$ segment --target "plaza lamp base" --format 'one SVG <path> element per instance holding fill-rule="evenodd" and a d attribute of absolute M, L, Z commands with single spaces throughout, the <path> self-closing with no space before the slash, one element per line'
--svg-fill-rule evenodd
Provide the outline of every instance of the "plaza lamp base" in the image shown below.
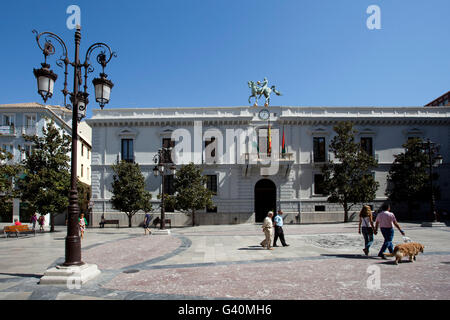
<path fill-rule="evenodd" d="M 40 280 L 39 284 L 58 285 L 66 285 L 70 289 L 72 288 L 79 289 L 80 286 L 90 280 L 98 276 L 101 273 L 96 264 L 84 264 L 80 266 L 57 266 L 53 268 L 48 269 Z"/>
<path fill-rule="evenodd" d="M 421 227 L 446 227 L 446 224 L 442 222 L 433 222 L 429 221 L 431 222 L 423 222 L 421 225 Z"/>
<path fill-rule="evenodd" d="M 171 233 L 169 229 L 159 229 L 152 231 L 152 235 L 170 235 Z"/>

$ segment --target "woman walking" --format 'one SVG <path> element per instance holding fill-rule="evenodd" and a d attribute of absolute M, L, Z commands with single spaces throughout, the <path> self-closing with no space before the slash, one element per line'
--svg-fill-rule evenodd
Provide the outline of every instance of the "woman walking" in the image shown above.
<path fill-rule="evenodd" d="M 81 235 L 81 239 L 83 239 L 84 234 L 86 226 L 87 226 L 87 221 L 85 217 L 84 219 L 84 213 L 81 213 L 81 215 L 79 219 L 79 226 Z"/>
<path fill-rule="evenodd" d="M 45 219 L 44 215 L 41 214 L 38 220 L 39 225 L 40 227 L 40 231 L 44 231 L 44 227 Z"/>
<path fill-rule="evenodd" d="M 37 212 L 34 212 L 31 217 L 32 229 L 34 231 L 36 227 L 36 224 L 38 219 L 36 213 Z"/>
<path fill-rule="evenodd" d="M 361 234 L 362 232 L 364 239 L 365 243 L 365 247 L 363 251 L 367 257 L 369 253 L 369 249 L 372 244 L 374 240 L 374 233 L 376 234 L 373 222 L 372 212 L 369 206 L 365 205 L 364 205 L 360 212 L 359 216 L 359 220 L 358 233 Z"/>

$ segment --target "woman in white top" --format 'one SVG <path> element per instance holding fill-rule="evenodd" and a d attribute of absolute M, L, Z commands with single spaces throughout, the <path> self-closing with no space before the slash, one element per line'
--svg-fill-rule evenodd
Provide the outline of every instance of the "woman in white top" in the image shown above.
<path fill-rule="evenodd" d="M 374 238 L 374 236 L 373 238 L 375 228 L 373 223 L 372 212 L 369 206 L 365 205 L 364 205 L 360 212 L 359 217 L 359 225 L 358 229 L 359 229 L 358 233 L 361 234 L 361 230 L 363 235 L 365 243 L 365 247 L 363 250 L 366 256 L 369 254 L 369 249 L 373 242 Z"/>

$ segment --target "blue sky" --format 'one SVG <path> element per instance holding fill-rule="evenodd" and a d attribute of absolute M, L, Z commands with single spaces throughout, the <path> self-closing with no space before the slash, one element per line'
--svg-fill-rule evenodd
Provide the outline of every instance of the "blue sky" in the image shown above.
<path fill-rule="evenodd" d="M 119 54 L 108 66 L 106 72 L 115 84 L 108 108 L 130 107 L 213 106 L 245 106 L 249 95 L 248 80 L 261 80 L 266 76 L 284 95 L 272 98 L 272 105 L 320 106 L 422 106 L 450 89 L 450 0 L 417 0 L 239 0 L 89 1 L 19 1 L 2 2 L 0 11 L 2 75 L 0 79 L 0 103 L 42 101 L 36 90 L 36 82 L 32 72 L 43 60 L 31 30 L 54 32 L 64 38 L 73 59 L 73 31 L 66 28 L 66 8 L 74 3 L 81 7 L 82 41 L 82 54 L 93 42 L 107 42 Z M 381 30 L 370 30 L 366 27 L 367 7 L 374 4 L 381 8 Z M 50 63 L 59 76 L 55 88 L 58 92 L 48 102 L 52 104 L 62 104 L 63 72 L 51 58 Z M 91 98 L 90 109 L 99 107 L 93 100 L 92 76 L 89 80 Z M 93 75 L 98 75 L 98 67 Z"/>

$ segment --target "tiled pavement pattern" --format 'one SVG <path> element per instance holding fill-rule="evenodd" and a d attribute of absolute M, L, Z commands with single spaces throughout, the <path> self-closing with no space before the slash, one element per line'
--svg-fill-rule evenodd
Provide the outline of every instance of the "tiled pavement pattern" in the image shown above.
<path fill-rule="evenodd" d="M 46 233 L 19 239 L 0 239 L 0 299 L 230 299 L 450 299 L 450 228 L 423 228 L 416 224 L 401 224 L 408 237 L 425 245 L 425 254 L 419 255 L 415 263 L 404 262 L 397 266 L 392 263 L 392 258 L 387 261 L 374 257 L 382 243 L 382 236 L 378 234 L 369 258 L 362 255 L 363 239 L 357 232 L 357 224 L 286 225 L 284 229 L 289 247 L 278 247 L 271 251 L 266 250 L 258 245 L 264 237 L 259 224 L 173 228 L 171 236 L 144 236 L 142 228 L 122 228 L 88 229 L 83 244 L 83 261 L 97 264 L 102 271 L 101 275 L 79 289 L 69 289 L 65 286 L 45 286 L 37 284 L 44 271 L 50 266 L 63 261 L 65 228 L 61 228 L 54 234 Z M 367 282 L 372 275 L 371 266 L 379 267 L 380 277 L 380 289 L 368 289 Z M 401 236 L 396 232 L 394 243 L 402 242 Z"/>

